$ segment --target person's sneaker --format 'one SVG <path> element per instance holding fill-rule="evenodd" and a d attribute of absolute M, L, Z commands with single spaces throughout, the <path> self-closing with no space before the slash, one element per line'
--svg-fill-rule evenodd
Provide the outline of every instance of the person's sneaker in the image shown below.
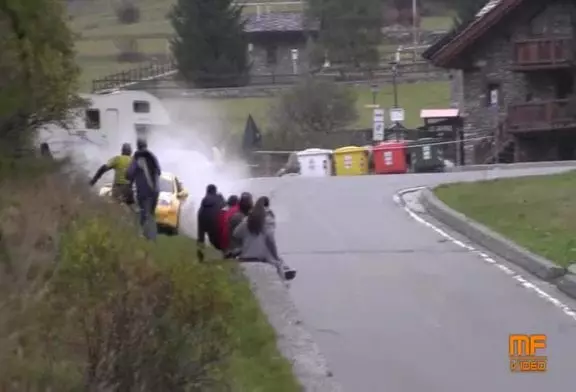
<path fill-rule="evenodd" d="M 284 279 L 288 281 L 294 279 L 296 275 L 296 270 L 293 269 L 287 266 L 285 266 L 284 265 L 283 270 Z"/>

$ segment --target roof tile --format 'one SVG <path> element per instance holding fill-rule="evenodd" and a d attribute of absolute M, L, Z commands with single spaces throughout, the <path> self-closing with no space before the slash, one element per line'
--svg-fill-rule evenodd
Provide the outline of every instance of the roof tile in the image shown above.
<path fill-rule="evenodd" d="M 271 13 L 265 13 L 258 15 L 251 15 L 246 19 L 245 32 L 249 33 L 266 32 L 298 32 L 312 30 L 318 30 L 319 26 L 317 22 L 310 23 L 302 12 L 287 12 L 277 13 L 273 12 Z"/>

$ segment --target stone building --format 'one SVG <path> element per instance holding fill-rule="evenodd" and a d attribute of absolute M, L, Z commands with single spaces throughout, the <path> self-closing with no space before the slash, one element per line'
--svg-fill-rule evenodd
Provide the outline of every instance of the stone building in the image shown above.
<path fill-rule="evenodd" d="M 310 40 L 314 39 L 319 28 L 318 23 L 310 23 L 302 12 L 287 12 L 277 13 L 272 12 L 252 15 L 246 19 L 245 30 L 249 38 L 249 51 L 252 62 L 252 73 L 258 75 L 267 74 L 286 75 L 303 73 L 309 68 L 308 55 L 308 45 Z"/>
<path fill-rule="evenodd" d="M 478 140 L 466 142 L 466 163 L 487 163 L 509 161 L 535 161 L 576 159 L 576 101 L 575 97 L 576 69 L 576 1 L 570 0 L 490 0 L 473 20 L 463 24 L 442 38 L 425 51 L 423 56 L 437 66 L 453 70 L 456 80 L 460 79 L 462 99 L 459 108 L 464 120 L 465 138 Z"/>

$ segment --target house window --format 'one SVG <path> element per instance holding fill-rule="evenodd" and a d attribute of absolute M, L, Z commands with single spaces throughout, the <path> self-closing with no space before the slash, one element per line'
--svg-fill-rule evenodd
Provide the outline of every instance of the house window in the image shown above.
<path fill-rule="evenodd" d="M 276 65 L 277 63 L 277 47 L 274 45 L 270 45 L 266 47 L 266 59 L 267 65 Z"/>
<path fill-rule="evenodd" d="M 101 125 L 100 110 L 98 109 L 87 109 L 85 112 L 85 121 L 86 129 L 101 129 Z"/>
<path fill-rule="evenodd" d="M 493 83 L 492 83 L 488 85 L 487 98 L 487 106 L 494 107 L 494 106 L 498 106 L 500 102 L 500 88 L 499 84 Z"/>
<path fill-rule="evenodd" d="M 150 113 L 150 103 L 147 101 L 134 101 L 133 104 L 133 109 L 134 113 Z"/>

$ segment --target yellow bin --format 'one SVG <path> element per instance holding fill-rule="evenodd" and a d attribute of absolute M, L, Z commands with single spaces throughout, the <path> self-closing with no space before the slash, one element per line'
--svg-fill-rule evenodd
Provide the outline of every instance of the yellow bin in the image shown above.
<path fill-rule="evenodd" d="M 363 175 L 368 174 L 368 167 L 367 152 L 364 147 L 348 146 L 337 149 L 333 151 L 333 157 L 335 165 L 335 171 L 337 176 Z"/>

